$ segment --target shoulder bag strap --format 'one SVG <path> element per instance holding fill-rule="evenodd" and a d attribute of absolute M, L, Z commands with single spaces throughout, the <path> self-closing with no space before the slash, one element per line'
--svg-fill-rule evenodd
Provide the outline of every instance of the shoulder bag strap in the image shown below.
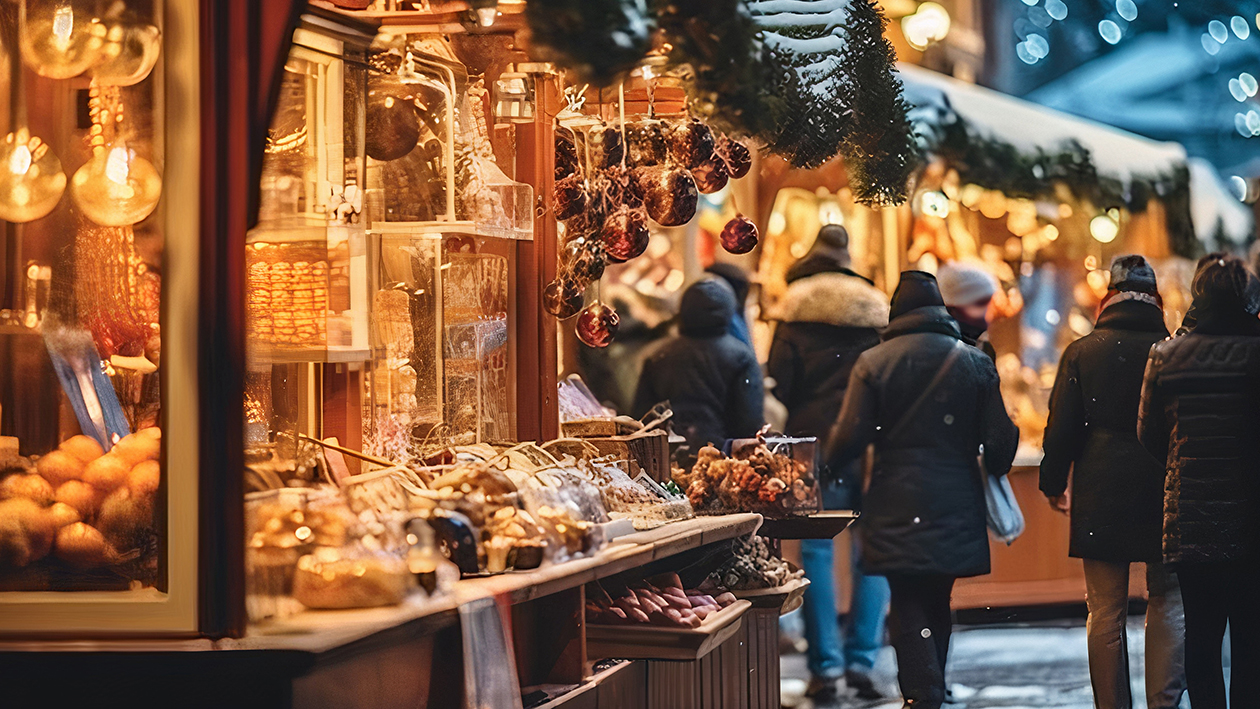
<path fill-rule="evenodd" d="M 961 341 L 955 340 L 954 345 L 949 352 L 937 371 L 934 377 L 919 396 L 903 414 L 899 421 L 887 435 L 886 440 L 894 441 L 907 428 L 919 410 L 934 392 L 947 375 L 966 346 Z"/>

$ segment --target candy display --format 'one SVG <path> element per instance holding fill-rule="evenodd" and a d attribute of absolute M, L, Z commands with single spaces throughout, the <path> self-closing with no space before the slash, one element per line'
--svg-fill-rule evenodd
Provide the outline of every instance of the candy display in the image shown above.
<path fill-rule="evenodd" d="M 674 468 L 672 476 L 699 514 L 718 514 L 736 511 L 751 511 L 774 517 L 818 511 L 819 499 L 818 483 L 809 464 L 778 452 L 774 452 L 762 441 L 758 440 L 736 449 L 731 457 L 711 445 L 700 449 L 696 462 L 690 471 Z"/>
<path fill-rule="evenodd" d="M 589 585 L 585 619 L 590 623 L 617 625 L 650 624 L 665 627 L 699 629 L 705 618 L 736 601 L 736 597 L 727 591 L 712 595 L 696 590 L 685 590 L 677 574 L 665 573 L 620 587 L 608 582 Z"/>
<path fill-rule="evenodd" d="M 701 588 L 721 588 L 737 591 L 778 587 L 804 577 L 804 573 L 773 553 L 764 537 L 755 534 L 735 540 L 732 546 L 732 557 L 715 571 L 701 584 Z"/>

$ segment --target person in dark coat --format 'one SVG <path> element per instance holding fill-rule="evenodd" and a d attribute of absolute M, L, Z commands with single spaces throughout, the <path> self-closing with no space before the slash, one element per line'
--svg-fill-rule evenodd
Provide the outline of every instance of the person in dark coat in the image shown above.
<path fill-rule="evenodd" d="M 731 287 L 735 295 L 736 309 L 729 331 L 733 335 L 750 346 L 754 347 L 748 322 L 745 313 L 746 304 L 751 287 L 751 281 L 745 272 L 737 266 L 727 263 L 715 263 L 706 269 L 706 273 L 720 277 Z"/>
<path fill-rule="evenodd" d="M 1229 624 L 1231 649 L 1230 707 L 1254 706 L 1260 665 L 1260 427 L 1260 298 L 1260 284 L 1237 257 L 1223 257 L 1199 270 L 1192 285 L 1196 317 L 1192 332 L 1157 344 L 1150 351 L 1143 383 L 1137 433 L 1141 443 L 1157 460 L 1165 461 L 1163 539 L 1163 560 L 1175 568 L 1182 590 L 1185 615 L 1186 674 L 1190 700 L 1195 709 L 1225 709 L 1226 693 L 1221 659 L 1224 631 Z"/>
<path fill-rule="evenodd" d="M 707 443 L 721 447 L 727 439 L 754 437 L 764 423 L 764 389 L 762 372 L 753 349 L 729 333 L 730 321 L 735 315 L 736 304 L 733 290 L 720 278 L 710 277 L 692 284 L 684 293 L 680 305 L 678 333 L 664 341 L 644 362 L 635 397 L 634 416 L 642 416 L 657 403 L 668 400 L 673 410 L 672 424 L 675 431 L 687 439 L 689 453 L 692 457 Z"/>
<path fill-rule="evenodd" d="M 853 369 L 842 409 L 827 445 L 826 461 L 835 469 L 858 457 L 873 442 L 877 458 L 865 498 L 861 529 L 865 572 L 887 576 L 891 587 L 890 635 L 898 658 L 899 682 L 908 707 L 939 709 L 945 699 L 945 669 L 951 629 L 950 597 L 956 579 L 990 572 L 985 496 L 979 457 L 990 475 L 1006 475 L 1015 456 L 1019 433 L 1006 412 L 994 363 L 981 350 L 964 344 L 957 324 L 947 313 L 933 275 L 918 271 L 906 271 L 893 297 L 889 325 L 879 345 L 861 354 Z"/>
<path fill-rule="evenodd" d="M 879 333 L 888 323 L 889 304 L 885 295 L 867 280 L 838 264 L 848 264 L 847 250 L 828 246 L 837 269 L 789 278 L 788 289 L 769 317 L 777 323 L 766 369 L 775 382 L 774 394 L 788 409 L 786 433 L 793 436 L 815 437 L 824 442 L 840 411 L 852 368 L 861 353 L 879 344 Z M 860 543 L 852 542 L 852 596 L 842 646 L 836 611 L 835 560 L 833 539 L 801 541 L 802 566 L 811 583 L 805 592 L 803 612 L 811 678 L 806 695 L 823 704 L 837 691 L 836 680 L 843 674 L 847 686 L 865 700 L 883 697 L 872 675 L 878 653 L 884 643 L 884 621 L 889 600 L 887 580 L 862 573 Z M 822 476 L 824 508 L 861 510 L 862 476 L 857 459 Z M 847 243 L 847 234 L 835 236 L 843 227 L 825 226 L 818 240 L 829 234 L 833 242 Z"/>
<path fill-rule="evenodd" d="M 1130 563 L 1145 562 L 1149 597 L 1146 620 L 1146 705 L 1152 709 L 1176 709 L 1185 690 L 1182 607 L 1176 577 L 1163 565 L 1160 542 L 1163 498 L 1161 464 L 1147 453 L 1137 438 L 1136 423 L 1146 357 L 1152 345 L 1168 337 L 1154 271 L 1141 255 L 1119 256 L 1111 264 L 1111 284 L 1092 333 L 1069 345 L 1063 353 L 1051 397 L 1039 486 L 1055 509 L 1071 515 L 1069 555 L 1084 560 L 1088 612 L 1088 647 L 1095 706 L 1099 709 L 1130 709 L 1132 703 L 1126 630 Z"/>

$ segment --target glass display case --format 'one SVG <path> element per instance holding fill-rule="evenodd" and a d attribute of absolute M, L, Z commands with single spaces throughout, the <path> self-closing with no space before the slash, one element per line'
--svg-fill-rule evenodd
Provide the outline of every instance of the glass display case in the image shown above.
<path fill-rule="evenodd" d="M 0 4 L 0 71 L 9 89 L 0 98 L 0 222 L 4 243 L 0 300 L 0 634 L 36 632 L 191 632 L 197 628 L 197 429 L 195 331 L 189 318 L 173 317 L 196 307 L 198 233 L 186 221 L 198 211 L 198 135 L 195 111 L 199 72 L 196 44 L 172 45 L 167 37 L 197 35 L 197 3 L 156 0 L 20 0 Z"/>

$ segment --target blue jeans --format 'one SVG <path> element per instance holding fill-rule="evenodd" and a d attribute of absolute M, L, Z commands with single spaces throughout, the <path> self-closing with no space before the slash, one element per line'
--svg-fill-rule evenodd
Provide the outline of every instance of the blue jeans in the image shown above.
<path fill-rule="evenodd" d="M 864 575 L 859 568 L 860 548 L 856 535 L 849 531 L 852 542 L 852 564 L 853 596 L 845 628 L 843 644 L 836 609 L 837 592 L 834 573 L 834 549 L 832 540 L 802 540 L 801 555 L 804 572 L 811 583 L 804 595 L 805 636 L 808 643 L 808 667 L 813 677 L 838 678 L 849 668 L 868 671 L 873 668 L 879 651 L 884 643 L 884 629 L 890 596 L 889 584 L 884 577 Z M 845 487 L 828 485 L 824 487 L 824 506 L 828 509 L 849 509 L 854 497 Z"/>

